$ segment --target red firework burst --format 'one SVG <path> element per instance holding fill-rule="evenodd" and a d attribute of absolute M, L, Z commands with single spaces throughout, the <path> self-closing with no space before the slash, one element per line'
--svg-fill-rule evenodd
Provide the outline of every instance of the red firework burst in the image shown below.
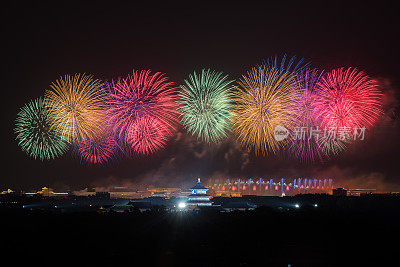
<path fill-rule="evenodd" d="M 132 75 L 128 76 L 110 84 L 107 103 L 109 107 L 108 114 L 109 121 L 113 130 L 122 141 L 136 152 L 147 154 L 152 153 L 163 147 L 170 136 L 174 131 L 178 122 L 178 116 L 176 98 L 176 87 L 161 73 L 150 74 L 150 70 L 145 71 L 133 71 Z"/>
<path fill-rule="evenodd" d="M 373 126 L 382 112 L 381 108 L 382 104 L 382 94 L 378 87 L 378 83 L 363 72 L 353 68 L 349 68 L 345 70 L 342 68 L 326 74 L 316 85 L 316 91 L 313 103 L 313 110 L 322 127 L 348 127 L 352 128 L 359 127 L 366 127 L 367 129 Z"/>

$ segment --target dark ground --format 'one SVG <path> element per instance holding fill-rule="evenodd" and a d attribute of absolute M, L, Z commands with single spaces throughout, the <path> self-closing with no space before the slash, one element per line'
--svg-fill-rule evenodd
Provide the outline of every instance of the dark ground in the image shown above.
<path fill-rule="evenodd" d="M 225 213 L 207 212 L 198 212 L 171 213 L 160 211 L 153 211 L 142 213 L 70 213 L 66 214 L 41 211 L 18 213 L 2 212 L 1 221 L 1 253 L 3 257 L 12 258 L 15 262 L 44 263 L 55 265 L 66 262 L 79 266 L 117 266 L 121 265 L 140 266 L 287 266 L 348 266 L 387 266 L 388 262 L 395 263 L 399 246 L 397 237 L 400 218 L 398 211 L 372 212 L 359 212 L 339 210 L 315 209 L 304 209 L 288 211 L 280 211 L 262 207 L 253 211 Z"/>

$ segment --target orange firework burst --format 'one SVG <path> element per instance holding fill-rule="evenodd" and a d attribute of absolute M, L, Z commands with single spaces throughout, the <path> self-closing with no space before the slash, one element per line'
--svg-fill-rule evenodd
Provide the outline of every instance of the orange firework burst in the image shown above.
<path fill-rule="evenodd" d="M 90 140 L 95 137 L 101 127 L 101 123 L 102 111 L 104 106 L 101 91 L 102 83 L 98 80 L 89 75 L 81 74 L 77 74 L 74 76 L 67 75 L 55 81 L 45 93 L 46 100 L 46 104 L 48 108 L 48 114 L 51 127 L 61 135 L 63 139 L 69 142 L 75 142 L 85 140 Z"/>
<path fill-rule="evenodd" d="M 296 110 L 295 103 L 299 96 L 295 75 L 290 71 L 290 67 L 286 68 L 277 66 L 276 64 L 267 64 L 254 68 L 241 78 L 239 82 L 240 87 L 236 93 L 236 100 L 237 104 L 234 114 L 234 130 L 240 143 L 245 147 L 249 149 L 254 149 L 256 154 L 261 153 L 261 154 L 276 153 L 282 146 L 286 144 L 286 140 L 280 140 L 276 138 L 274 132 L 277 126 L 283 126 L 277 128 L 283 130 L 292 128 L 296 120 L 295 111 Z"/>

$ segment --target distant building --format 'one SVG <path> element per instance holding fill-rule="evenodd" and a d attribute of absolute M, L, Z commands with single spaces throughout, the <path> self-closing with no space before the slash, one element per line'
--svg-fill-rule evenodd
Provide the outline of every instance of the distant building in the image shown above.
<path fill-rule="evenodd" d="M 362 189 L 356 188 L 358 189 L 351 189 L 337 188 L 332 190 L 332 195 L 335 196 L 358 196 L 365 195 L 369 194 L 369 195 L 378 193 L 376 189 Z"/>
<path fill-rule="evenodd" d="M 65 192 L 54 192 L 53 189 L 45 187 L 43 187 L 41 191 L 34 192 L 30 193 L 24 193 L 27 195 L 41 195 L 47 197 L 65 197 L 69 195 L 69 193 Z"/>
<path fill-rule="evenodd" d="M 347 196 L 347 190 L 343 188 L 336 188 L 332 190 L 332 195 L 335 196 Z"/>
<path fill-rule="evenodd" d="M 258 207 L 257 206 L 257 205 L 247 201 L 232 201 L 223 205 L 222 207 L 224 211 L 228 211 L 228 212 L 236 210 L 244 211 L 249 210 L 253 210 Z"/>
<path fill-rule="evenodd" d="M 180 196 L 181 192 L 181 189 L 179 188 L 155 188 L 149 187 L 147 190 L 151 193 L 150 197 L 158 197 L 167 198 L 176 197 Z"/>
<path fill-rule="evenodd" d="M 111 198 L 123 198 L 128 199 L 143 198 L 151 196 L 149 195 L 151 194 L 147 191 L 141 191 L 135 188 L 133 188 L 122 186 L 118 186 L 111 188 L 109 191 Z"/>
<path fill-rule="evenodd" d="M 76 196 L 93 196 L 97 193 L 96 192 L 94 189 L 90 189 L 86 188 L 82 190 L 73 191 L 72 194 Z"/>
<path fill-rule="evenodd" d="M 211 192 L 212 196 L 217 197 L 242 197 L 242 196 L 241 192 L 237 192 L 224 190 L 212 190 Z"/>
<path fill-rule="evenodd" d="M 347 189 L 347 195 L 350 196 L 360 196 L 362 194 L 371 194 L 376 193 L 376 189 Z"/>
<path fill-rule="evenodd" d="M 73 190 L 73 195 L 78 196 L 93 196 L 98 194 L 99 193 L 107 192 L 110 196 L 110 198 L 115 199 L 126 199 L 143 198 L 148 197 L 152 194 L 146 190 L 147 191 L 141 191 L 135 188 L 133 188 L 122 186 L 118 186 L 109 188 L 99 187 L 90 189 L 86 188 L 82 190 L 74 191 Z"/>
<path fill-rule="evenodd" d="M 188 201 L 185 203 L 190 207 L 188 208 L 193 208 L 197 206 L 211 206 L 212 202 L 210 201 L 211 197 L 211 196 L 207 194 L 207 192 L 208 188 L 207 188 L 201 184 L 200 177 L 197 182 L 196 185 L 191 188 L 191 193 L 188 197 Z"/>
<path fill-rule="evenodd" d="M 10 194 L 14 193 L 14 191 L 10 189 L 7 189 L 7 190 L 0 192 L 0 194 Z"/>

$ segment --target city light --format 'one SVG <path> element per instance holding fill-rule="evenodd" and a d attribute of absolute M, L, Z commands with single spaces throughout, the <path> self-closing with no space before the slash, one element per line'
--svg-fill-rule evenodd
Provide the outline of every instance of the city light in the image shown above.
<path fill-rule="evenodd" d="M 315 204 L 312 206 L 317 207 L 318 207 L 318 204 Z"/>
<path fill-rule="evenodd" d="M 186 203 L 182 202 L 181 201 L 178 205 L 178 206 L 180 209 L 184 209 L 186 207 Z"/>
<path fill-rule="evenodd" d="M 293 205 L 296 207 L 294 208 L 300 208 L 300 205 L 298 204 Z"/>

